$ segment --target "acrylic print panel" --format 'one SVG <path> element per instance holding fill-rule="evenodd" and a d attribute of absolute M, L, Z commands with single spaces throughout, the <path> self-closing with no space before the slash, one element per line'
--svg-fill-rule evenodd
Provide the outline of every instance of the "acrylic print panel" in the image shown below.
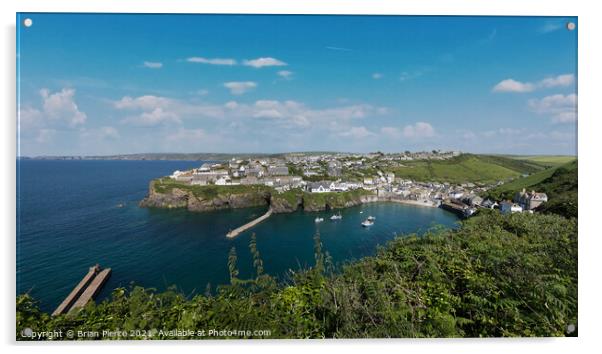
<path fill-rule="evenodd" d="M 18 131 L 17 188 L 16 340 L 65 340 L 485 337 L 525 336 L 573 336 L 577 334 L 577 164 L 576 143 L 577 17 L 182 15 L 18 13 L 17 18 Z"/>

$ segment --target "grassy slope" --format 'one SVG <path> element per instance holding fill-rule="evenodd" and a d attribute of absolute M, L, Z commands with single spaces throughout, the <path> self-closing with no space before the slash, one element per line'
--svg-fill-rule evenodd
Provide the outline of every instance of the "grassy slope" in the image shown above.
<path fill-rule="evenodd" d="M 533 188 L 546 179 L 552 176 L 558 167 L 555 167 L 540 171 L 526 177 L 519 178 L 512 181 L 504 184 L 493 189 L 487 192 L 485 195 L 496 200 L 508 199 L 512 199 L 514 193 L 523 189 L 529 189 Z"/>
<path fill-rule="evenodd" d="M 512 199 L 515 192 L 519 191 L 523 188 L 544 192 L 548 195 L 549 202 L 542 206 L 541 211 L 552 212 L 567 216 L 577 216 L 578 169 L 578 164 L 577 159 L 560 166 L 548 169 L 534 174 L 525 178 L 521 178 L 493 189 L 487 192 L 486 196 L 497 200 L 506 199 Z"/>
<path fill-rule="evenodd" d="M 554 166 L 559 166 L 576 160 L 576 156 L 556 155 L 536 155 L 534 156 L 523 156 L 513 157 L 519 159 L 536 162 L 536 163 L 545 165 L 553 167 Z"/>
<path fill-rule="evenodd" d="M 578 217 L 578 164 L 576 160 L 558 168 L 553 175 L 541 182 L 536 186 L 549 195 L 549 201 L 538 208 L 540 212 L 549 213 L 553 213 L 570 217 Z"/>
<path fill-rule="evenodd" d="M 500 156 L 462 154 L 464 155 L 447 160 L 421 160 L 404 162 L 404 167 L 396 168 L 392 170 L 397 177 L 414 179 L 420 181 L 434 181 L 456 183 L 472 182 L 489 183 L 493 183 L 502 180 L 517 177 L 525 173 L 533 173 L 544 169 L 544 166 L 534 162 L 518 160 Z"/>

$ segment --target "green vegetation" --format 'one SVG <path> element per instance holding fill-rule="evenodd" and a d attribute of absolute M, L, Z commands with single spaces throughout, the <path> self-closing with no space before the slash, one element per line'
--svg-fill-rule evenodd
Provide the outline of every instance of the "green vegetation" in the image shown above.
<path fill-rule="evenodd" d="M 578 214 L 578 164 L 576 160 L 557 169 L 552 176 L 546 179 L 536 186 L 539 189 L 551 196 L 548 202 L 539 207 L 538 211 L 546 213 L 553 213 L 577 218 Z"/>
<path fill-rule="evenodd" d="M 578 187 L 578 164 L 577 159 L 573 161 L 558 167 L 548 169 L 523 178 L 517 179 L 509 183 L 502 185 L 487 192 L 484 196 L 497 200 L 512 199 L 515 193 L 523 189 L 531 190 L 547 193 L 549 200 L 540 207 L 540 211 L 554 213 L 571 217 L 577 217 Z"/>
<path fill-rule="evenodd" d="M 303 192 L 303 205 L 306 210 L 319 210 L 323 206 L 327 206 L 332 209 L 341 208 L 346 207 L 348 203 L 357 203 L 358 199 L 367 195 L 374 195 L 374 193 L 370 191 L 362 189 L 350 190 L 352 191 L 342 192 L 314 193 Z"/>
<path fill-rule="evenodd" d="M 422 160 L 408 161 L 404 162 L 402 167 L 391 168 L 387 169 L 395 173 L 396 177 L 406 178 L 421 181 L 431 181 L 446 182 L 458 184 L 467 182 L 480 183 L 494 183 L 500 180 L 506 180 L 517 177 L 526 173 L 533 173 L 544 169 L 545 167 L 534 162 L 518 160 L 500 156 L 463 154 L 447 160 Z"/>
<path fill-rule="evenodd" d="M 277 192 L 272 194 L 272 200 L 279 199 L 284 199 L 290 206 L 294 206 L 296 207 L 299 200 L 303 197 L 304 191 L 299 188 L 295 188 L 284 192 L 279 193 Z"/>
<path fill-rule="evenodd" d="M 259 251 L 261 244 L 253 236 L 250 246 L 256 274 L 252 279 L 239 279 L 236 249 L 230 251 L 227 264 L 232 284 L 219 287 L 214 295 L 209 292 L 189 298 L 172 289 L 161 293 L 139 287 L 113 290 L 112 298 L 97 304 L 91 303 L 79 312 L 53 317 L 39 310 L 35 301 L 28 295 L 21 295 L 16 298 L 17 339 L 24 339 L 20 334 L 25 327 L 37 331 L 60 330 L 80 330 L 95 331 L 108 330 L 141 331 L 183 329 L 198 330 L 215 328 L 266 329 L 271 331 L 270 338 L 447 337 L 540 336 L 565 336 L 568 324 L 577 325 L 577 220 L 550 214 L 521 214 L 503 215 L 497 212 L 484 210 L 481 214 L 466 221 L 456 230 L 432 229 L 423 236 L 411 235 L 396 238 L 375 255 L 335 269 L 327 252 L 323 252 L 319 236 L 315 237 L 314 251 L 316 260 L 313 268 L 294 272 L 289 281 L 280 284 L 265 273 Z M 160 336 L 154 331 L 156 339 L 178 338 L 173 336 Z M 141 340 L 145 332 L 135 332 Z"/>
<path fill-rule="evenodd" d="M 535 155 L 533 156 L 513 156 L 513 158 L 529 161 L 532 161 L 538 164 L 547 166 L 552 167 L 563 165 L 573 161 L 577 159 L 576 156 L 556 155 Z"/>
<path fill-rule="evenodd" d="M 219 196 L 249 193 L 268 193 L 272 191 L 272 188 L 264 185 L 230 185 L 226 186 L 212 185 L 191 185 L 181 182 L 176 181 L 168 177 L 153 180 L 155 192 L 165 194 L 170 193 L 175 188 L 186 191 L 191 191 L 198 199 L 208 200 Z"/>

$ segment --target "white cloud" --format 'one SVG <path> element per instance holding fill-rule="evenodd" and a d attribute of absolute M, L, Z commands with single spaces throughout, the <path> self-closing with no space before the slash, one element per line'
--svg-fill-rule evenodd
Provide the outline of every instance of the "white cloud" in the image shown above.
<path fill-rule="evenodd" d="M 553 123 L 571 123 L 577 121 L 577 112 L 575 111 L 563 111 L 565 112 L 560 112 L 554 115 L 552 119 Z"/>
<path fill-rule="evenodd" d="M 172 112 L 166 111 L 161 108 L 157 108 L 148 112 L 143 112 L 138 115 L 134 116 L 130 116 L 124 119 L 123 123 L 142 126 L 154 126 L 160 124 L 165 124 L 174 123 L 178 124 L 182 122 L 181 121 L 178 115 Z"/>
<path fill-rule="evenodd" d="M 81 138 L 87 141 L 93 140 L 98 141 L 111 141 L 119 139 L 120 137 L 119 131 L 115 128 L 111 126 L 103 126 L 96 129 L 83 129 L 80 133 Z"/>
<path fill-rule="evenodd" d="M 273 66 L 285 66 L 288 64 L 287 63 L 271 57 L 263 57 L 259 58 L 250 60 L 245 60 L 242 65 L 249 66 L 256 68 L 268 67 Z"/>
<path fill-rule="evenodd" d="M 43 118 L 43 114 L 40 110 L 30 107 L 24 107 L 19 109 L 19 128 L 22 129 L 27 130 L 39 127 L 44 124 Z"/>
<path fill-rule="evenodd" d="M 159 107 L 164 108 L 168 106 L 173 103 L 173 100 L 165 97 L 150 95 L 138 96 L 140 97 L 133 98 L 129 96 L 125 96 L 121 99 L 113 103 L 116 109 L 133 109 L 152 110 Z"/>
<path fill-rule="evenodd" d="M 80 111 L 74 100 L 75 90 L 65 88 L 58 92 L 52 93 L 47 89 L 39 90 L 43 100 L 43 107 L 42 114 L 46 120 L 58 122 L 63 122 L 72 127 L 84 124 L 88 116 L 84 112 Z"/>
<path fill-rule="evenodd" d="M 547 78 L 540 81 L 539 86 L 546 88 L 563 87 L 568 86 L 573 84 L 575 80 L 575 78 L 573 74 L 566 74 L 562 75 L 559 75 L 555 77 L 554 77 Z"/>
<path fill-rule="evenodd" d="M 551 116 L 553 123 L 567 123 L 577 121 L 577 95 L 575 94 L 564 95 L 560 94 L 548 96 L 539 99 L 531 99 L 528 101 L 528 105 L 531 110 L 536 113 L 542 115 Z"/>
<path fill-rule="evenodd" d="M 407 138 L 426 138 L 435 136 L 435 131 L 431 124 L 424 122 L 417 122 L 414 124 L 405 126 L 403 130 L 403 136 Z"/>
<path fill-rule="evenodd" d="M 343 51 L 347 52 L 352 51 L 351 49 L 343 47 L 330 46 L 326 46 L 325 48 L 330 50 L 339 51 Z"/>
<path fill-rule="evenodd" d="M 532 83 L 525 82 L 525 83 L 517 81 L 513 79 L 505 79 L 500 82 L 494 86 L 493 91 L 496 92 L 516 92 L 521 93 L 534 91 L 535 87 Z"/>
<path fill-rule="evenodd" d="M 282 70 L 277 72 L 277 75 L 287 80 L 290 80 L 292 78 L 293 72 L 291 71 L 286 70 Z"/>
<path fill-rule="evenodd" d="M 179 124 L 186 119 L 192 120 L 204 118 L 227 119 L 229 123 L 244 124 L 250 123 L 254 120 L 259 121 L 270 121 L 282 128 L 306 128 L 327 129 L 333 131 L 344 131 L 350 128 L 352 120 L 362 119 L 368 117 L 386 114 L 388 110 L 384 107 L 378 107 L 367 104 L 359 104 L 320 108 L 314 108 L 293 100 L 258 100 L 252 103 L 242 103 L 234 101 L 229 101 L 222 104 L 211 104 L 200 102 L 179 100 L 165 97 L 147 95 L 138 97 L 132 97 L 126 96 L 114 102 L 113 106 L 116 110 L 131 112 L 122 121 L 122 123 L 137 125 L 148 126 L 163 124 Z M 239 89 L 239 87 L 230 85 L 230 89 Z"/>
<path fill-rule="evenodd" d="M 162 68 L 163 64 L 160 62 L 154 62 L 144 61 L 143 66 L 147 68 L 156 69 Z"/>
<path fill-rule="evenodd" d="M 235 59 L 227 58 L 214 58 L 194 57 L 190 57 L 186 59 L 186 61 L 192 63 L 198 63 L 214 65 L 221 65 L 232 66 L 237 64 L 236 60 Z"/>
<path fill-rule="evenodd" d="M 180 128 L 175 132 L 167 135 L 166 140 L 169 142 L 198 142 L 206 138 L 207 136 L 206 132 L 202 129 L 190 129 Z"/>
<path fill-rule="evenodd" d="M 42 101 L 42 107 L 38 109 L 30 106 L 23 107 L 19 106 L 18 117 L 19 121 L 18 132 L 20 138 L 30 139 L 39 144 L 44 144 L 53 141 L 59 130 L 83 129 L 87 116 L 84 112 L 80 111 L 74 100 L 75 94 L 75 89 L 64 89 L 53 93 L 47 89 L 43 89 L 39 91 Z"/>
<path fill-rule="evenodd" d="M 400 74 L 399 80 L 402 82 L 410 80 L 415 79 L 422 76 L 426 72 L 430 71 L 430 69 L 429 68 L 426 68 L 422 69 L 409 72 L 405 71 Z"/>
<path fill-rule="evenodd" d="M 558 30 L 562 28 L 564 24 L 560 21 L 550 21 L 541 26 L 538 30 L 538 32 L 543 34 L 553 32 Z"/>
<path fill-rule="evenodd" d="M 384 76 L 380 73 L 373 73 L 372 76 L 373 79 L 377 80 L 382 78 Z"/>
<path fill-rule="evenodd" d="M 354 126 L 349 129 L 349 130 L 341 132 L 341 133 L 337 134 L 342 137 L 349 137 L 355 139 L 361 139 L 376 136 L 376 134 L 372 132 L 365 127 L 364 126 L 360 126 L 356 127 Z"/>
<path fill-rule="evenodd" d="M 178 100 L 165 97 L 148 95 L 133 98 L 126 96 L 117 101 L 113 102 L 113 106 L 119 110 L 134 111 L 138 114 L 128 116 L 122 120 L 122 123 L 145 126 L 151 126 L 161 124 L 180 124 L 182 116 L 217 117 L 223 116 L 223 110 L 221 107 L 212 105 L 197 105 Z"/>
<path fill-rule="evenodd" d="M 381 134 L 395 139 L 406 138 L 412 139 L 417 138 L 428 138 L 436 136 L 435 131 L 431 124 L 424 122 L 417 122 L 414 124 L 407 125 L 402 129 L 395 127 L 391 127 L 385 126 L 380 129 Z"/>
<path fill-rule="evenodd" d="M 564 74 L 553 77 L 549 77 L 535 83 L 517 81 L 513 79 L 504 79 L 493 87 L 493 92 L 513 92 L 520 93 L 531 92 L 540 88 L 547 88 L 566 87 L 571 85 L 575 82 L 575 78 L 573 74 Z"/>
<path fill-rule="evenodd" d="M 38 132 L 37 136 L 35 139 L 36 142 L 41 144 L 51 142 L 56 134 L 56 130 L 54 129 L 40 129 Z"/>
<path fill-rule="evenodd" d="M 105 126 L 100 128 L 100 134 L 101 138 L 106 139 L 117 139 L 121 136 L 120 135 L 117 129 L 113 127 L 109 126 Z"/>
<path fill-rule="evenodd" d="M 258 85 L 254 82 L 248 81 L 244 82 L 228 82 L 224 83 L 224 87 L 228 88 L 229 89 L 231 94 L 236 95 L 240 95 L 245 93 L 255 88 Z"/>
<path fill-rule="evenodd" d="M 393 127 L 382 127 L 380 131 L 381 131 L 382 134 L 393 138 L 397 138 L 401 137 L 401 131 L 399 128 Z"/>

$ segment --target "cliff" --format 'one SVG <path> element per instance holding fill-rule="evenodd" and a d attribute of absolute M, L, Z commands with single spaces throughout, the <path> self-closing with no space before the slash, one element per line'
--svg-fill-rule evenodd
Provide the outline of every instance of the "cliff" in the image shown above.
<path fill-rule="evenodd" d="M 232 208 L 242 208 L 269 205 L 270 194 L 268 189 L 261 186 L 245 186 L 245 188 L 233 188 L 222 186 L 192 186 L 168 181 L 164 179 L 151 181 L 149 188 L 149 195 L 140 202 L 140 207 L 163 208 L 185 208 L 191 211 L 199 212 Z"/>
<path fill-rule="evenodd" d="M 336 193 L 304 193 L 303 200 L 303 209 L 306 211 L 320 211 L 334 209 L 346 208 L 366 203 L 375 202 L 379 200 L 377 195 L 376 195 L 364 190 L 355 190 L 355 191 Z"/>
<path fill-rule="evenodd" d="M 192 186 L 164 178 L 150 182 L 148 196 L 140 202 L 140 207 L 163 208 L 185 208 L 191 211 L 206 211 L 233 208 L 241 208 L 259 206 L 270 206 L 274 213 L 288 213 L 293 212 L 301 208 L 306 211 L 318 211 L 350 207 L 366 203 L 375 202 L 379 200 L 377 196 L 371 192 L 364 190 L 356 190 L 347 192 L 331 193 L 307 193 L 298 189 L 280 193 L 269 187 L 260 185 L 246 186 Z"/>

